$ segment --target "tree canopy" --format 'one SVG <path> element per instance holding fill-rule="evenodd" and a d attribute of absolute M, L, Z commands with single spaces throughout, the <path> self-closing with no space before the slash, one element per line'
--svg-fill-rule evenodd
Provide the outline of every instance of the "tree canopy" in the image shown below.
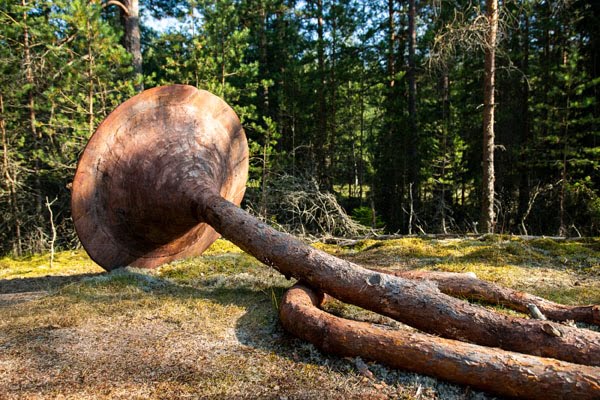
<path fill-rule="evenodd" d="M 190 84 L 223 97 L 241 117 L 250 142 L 251 162 L 248 202 L 256 211 L 277 222 L 278 215 L 267 215 L 272 188 L 288 177 L 315 182 L 320 190 L 335 195 L 339 203 L 362 223 L 401 233 L 478 232 L 483 197 L 483 162 L 484 56 L 491 44 L 495 51 L 494 228 L 496 232 L 547 235 L 599 235 L 600 227 L 599 62 L 599 6 L 593 2 L 512 0 L 499 3 L 498 34 L 493 44 L 485 42 L 490 29 L 483 2 L 462 1 L 318 0 L 199 0 L 139 1 L 139 20 L 125 10 L 138 2 L 91 0 L 23 0 L 1 2 L 0 13 L 0 125 L 2 143 L 1 252 L 36 252 L 48 247 L 52 230 L 57 229 L 60 247 L 76 246 L 77 240 L 70 221 L 69 188 L 80 151 L 101 120 L 120 103 L 142 88 L 175 83 Z M 136 20 L 141 34 L 142 67 L 128 40 Z"/>

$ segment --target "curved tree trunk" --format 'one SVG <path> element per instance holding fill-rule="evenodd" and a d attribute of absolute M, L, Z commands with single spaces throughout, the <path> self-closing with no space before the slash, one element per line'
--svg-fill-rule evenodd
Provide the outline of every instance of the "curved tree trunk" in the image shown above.
<path fill-rule="evenodd" d="M 304 281 L 313 287 L 349 304 L 354 304 L 390 317 L 424 331 L 455 339 L 468 341 L 482 345 L 559 359 L 586 365 L 600 365 L 600 333 L 578 329 L 546 321 L 530 320 L 499 315 L 484 308 L 443 294 L 432 282 L 409 280 L 369 270 L 311 247 L 291 236 L 280 232 L 259 221 L 222 197 L 208 186 L 199 192 L 197 213 L 218 232 L 261 261 L 284 274 Z"/>
<path fill-rule="evenodd" d="M 317 308 L 323 298 L 306 286 L 296 285 L 285 293 L 280 309 L 280 318 L 286 330 L 312 343 L 322 351 L 342 356 L 357 356 L 379 361 L 393 367 L 433 376 L 506 396 L 548 400 L 553 399 L 597 399 L 600 392 L 600 368 L 580 365 L 495 349 L 419 333 L 381 328 L 368 323 L 348 320 L 333 316 Z"/>

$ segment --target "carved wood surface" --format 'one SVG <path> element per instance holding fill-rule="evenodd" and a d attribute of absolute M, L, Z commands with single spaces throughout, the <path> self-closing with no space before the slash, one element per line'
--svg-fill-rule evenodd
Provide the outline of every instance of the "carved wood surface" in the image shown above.
<path fill-rule="evenodd" d="M 104 120 L 90 140 L 80 159 L 73 183 L 72 215 L 79 238 L 92 259 L 107 270 L 130 265 L 151 268 L 172 260 L 201 254 L 219 235 L 207 224 L 199 224 L 199 217 L 196 213 L 195 192 L 208 183 L 225 198 L 239 205 L 244 193 L 248 167 L 248 150 L 244 131 L 235 113 L 224 101 L 208 92 L 184 85 L 171 85 L 148 90 L 124 102 Z"/>
<path fill-rule="evenodd" d="M 553 321 L 508 317 L 450 295 L 497 302 L 524 311 L 523 305 L 533 304 L 550 318 L 579 320 L 598 324 L 598 306 L 567 307 L 469 277 L 452 274 L 413 271 L 390 274 L 367 269 L 314 248 L 263 223 L 238 207 L 243 195 L 248 169 L 248 146 L 239 119 L 225 102 L 212 94 L 183 84 L 150 89 L 125 102 L 107 117 L 90 140 L 79 162 L 73 185 L 72 203 L 73 217 L 80 240 L 94 261 L 108 270 L 129 265 L 152 268 L 169 261 L 200 254 L 221 234 L 265 264 L 312 287 L 296 288 L 287 293 L 281 311 L 283 325 L 296 335 L 311 341 L 324 350 L 344 355 L 359 355 L 378 360 L 395 367 L 416 371 L 512 396 L 559 398 L 599 398 L 600 333 L 559 324 Z M 339 319 L 321 311 L 312 289 L 386 316 L 445 339 L 421 333 L 394 332 L 367 324 Z"/>

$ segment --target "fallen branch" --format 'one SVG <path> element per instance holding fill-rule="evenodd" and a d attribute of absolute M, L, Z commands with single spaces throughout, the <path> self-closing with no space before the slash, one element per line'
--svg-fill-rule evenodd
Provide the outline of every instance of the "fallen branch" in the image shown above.
<path fill-rule="evenodd" d="M 303 301 L 305 314 L 286 320 L 286 326 L 319 344 L 323 349 L 370 356 L 377 351 L 384 362 L 404 368 L 408 365 L 417 371 L 437 374 L 443 378 L 513 395 L 553 397 L 590 398 L 598 394 L 598 368 L 583 365 L 600 365 L 600 334 L 546 321 L 507 317 L 442 293 L 432 281 L 410 279 L 372 271 L 313 248 L 288 235 L 278 232 L 237 207 L 243 195 L 248 168 L 248 147 L 239 119 L 222 99 L 189 86 L 174 85 L 150 89 L 124 103 L 101 124 L 81 156 L 73 183 L 72 203 L 73 219 L 80 239 L 92 258 L 108 270 L 130 265 L 152 268 L 172 260 L 199 254 L 218 237 L 215 230 L 264 263 L 289 277 L 293 276 L 343 301 L 383 314 L 427 332 L 455 339 L 582 364 L 576 366 L 554 360 L 545 360 L 418 334 L 385 334 L 385 330 L 371 336 L 370 326 L 329 317 L 310 319 L 315 303 L 308 294 Z M 327 209 L 323 219 L 307 221 L 334 233 L 340 226 L 329 210 L 339 210 L 329 195 L 306 202 L 294 201 L 292 206 L 304 215 L 311 216 L 314 207 Z"/>
<path fill-rule="evenodd" d="M 341 356 L 360 357 L 381 362 L 391 367 L 428 375 L 506 396 L 546 400 L 570 398 L 577 399 L 597 399 L 600 392 L 600 368 L 581 365 L 490 348 L 420 333 L 387 329 L 363 322 L 353 321 L 333 316 L 318 308 L 323 298 L 304 285 L 296 285 L 286 292 L 283 298 L 279 314 L 284 328 L 291 333 L 314 344 L 320 350 Z"/>
<path fill-rule="evenodd" d="M 600 333 L 571 327 L 547 321 L 532 320 L 501 315 L 474 304 L 443 294 L 434 283 L 423 280 L 411 280 L 370 270 L 311 247 L 291 236 L 284 234 L 257 220 L 209 188 L 197 191 L 203 195 L 198 214 L 218 232 L 267 265 L 272 267 L 288 277 L 292 276 L 344 302 L 377 312 L 427 332 L 445 337 L 518 352 L 548 357 L 585 365 L 600 365 Z"/>
<path fill-rule="evenodd" d="M 377 271 L 408 279 L 429 280 L 436 282 L 440 291 L 451 296 L 480 301 L 491 304 L 501 305 L 520 312 L 531 314 L 529 304 L 535 305 L 543 315 L 552 320 L 559 321 L 566 321 L 570 320 L 590 324 L 600 325 L 600 305 L 572 306 L 555 303 L 546 299 L 479 279 L 473 274 L 466 274 L 446 272 L 416 270 L 408 271 L 395 271 L 375 270 Z"/>

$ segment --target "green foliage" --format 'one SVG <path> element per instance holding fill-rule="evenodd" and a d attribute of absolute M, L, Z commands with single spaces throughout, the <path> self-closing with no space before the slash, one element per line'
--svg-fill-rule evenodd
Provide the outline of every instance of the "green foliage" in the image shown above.
<path fill-rule="evenodd" d="M 481 192 L 481 117 L 483 56 L 480 40 L 484 32 L 479 4 L 460 0 L 452 7 L 439 3 L 418 2 L 416 24 L 416 116 L 409 115 L 408 4 L 400 2 L 353 0 L 294 1 L 290 0 L 141 0 L 144 87 L 174 83 L 188 84 L 212 91 L 230 103 L 242 119 L 250 143 L 250 200 L 254 209 L 266 215 L 267 199 L 278 175 L 314 177 L 321 191 L 331 191 L 346 210 L 356 210 L 356 219 L 366 223 L 371 204 L 387 230 L 395 232 L 476 232 Z M 68 189 L 78 157 L 91 133 L 110 111 L 135 93 L 130 56 L 122 45 L 124 33 L 120 8 L 97 1 L 29 0 L 24 3 L 3 1 L 0 6 L 0 86 L 2 134 L 2 184 L 0 188 L 0 252 L 20 254 L 47 249 L 50 226 L 44 199 L 57 199 L 53 206 L 61 249 L 78 245 L 70 218 Z M 501 40 L 497 43 L 496 136 L 498 147 L 495 152 L 498 229 L 505 232 L 536 234 L 599 235 L 600 228 L 599 70 L 596 60 L 599 50 L 598 13 L 585 2 L 520 1 L 501 4 Z M 164 24 L 160 30 L 151 29 L 149 16 Z"/>
<path fill-rule="evenodd" d="M 0 18 L 3 28 L 0 40 L 5 43 L 0 54 L 2 73 L 1 92 L 4 102 L 3 118 L 6 130 L 6 159 L 4 175 L 8 172 L 11 178 L 2 188 L 1 196 L 6 197 L 11 211 L 0 234 L 3 251 L 13 250 L 18 253 L 40 251 L 48 246 L 49 218 L 43 201 L 45 197 L 58 199 L 55 205 L 56 223 L 60 238 L 59 247 L 73 246 L 75 241 L 69 215 L 69 193 L 66 186 L 70 182 L 79 153 L 99 122 L 120 103 L 133 94 L 131 83 L 123 80 L 129 71 L 129 56 L 119 44 L 119 34 L 103 17 L 100 3 L 79 0 L 50 2 L 40 0 L 27 2 L 27 6 L 9 6 L 4 2 Z"/>
<path fill-rule="evenodd" d="M 371 207 L 362 206 L 357 208 L 353 209 L 351 214 L 352 218 L 364 226 L 368 226 L 379 229 L 384 227 L 384 223 L 380 216 L 376 215 L 375 218 L 375 226 L 373 226 L 373 211 Z"/>

